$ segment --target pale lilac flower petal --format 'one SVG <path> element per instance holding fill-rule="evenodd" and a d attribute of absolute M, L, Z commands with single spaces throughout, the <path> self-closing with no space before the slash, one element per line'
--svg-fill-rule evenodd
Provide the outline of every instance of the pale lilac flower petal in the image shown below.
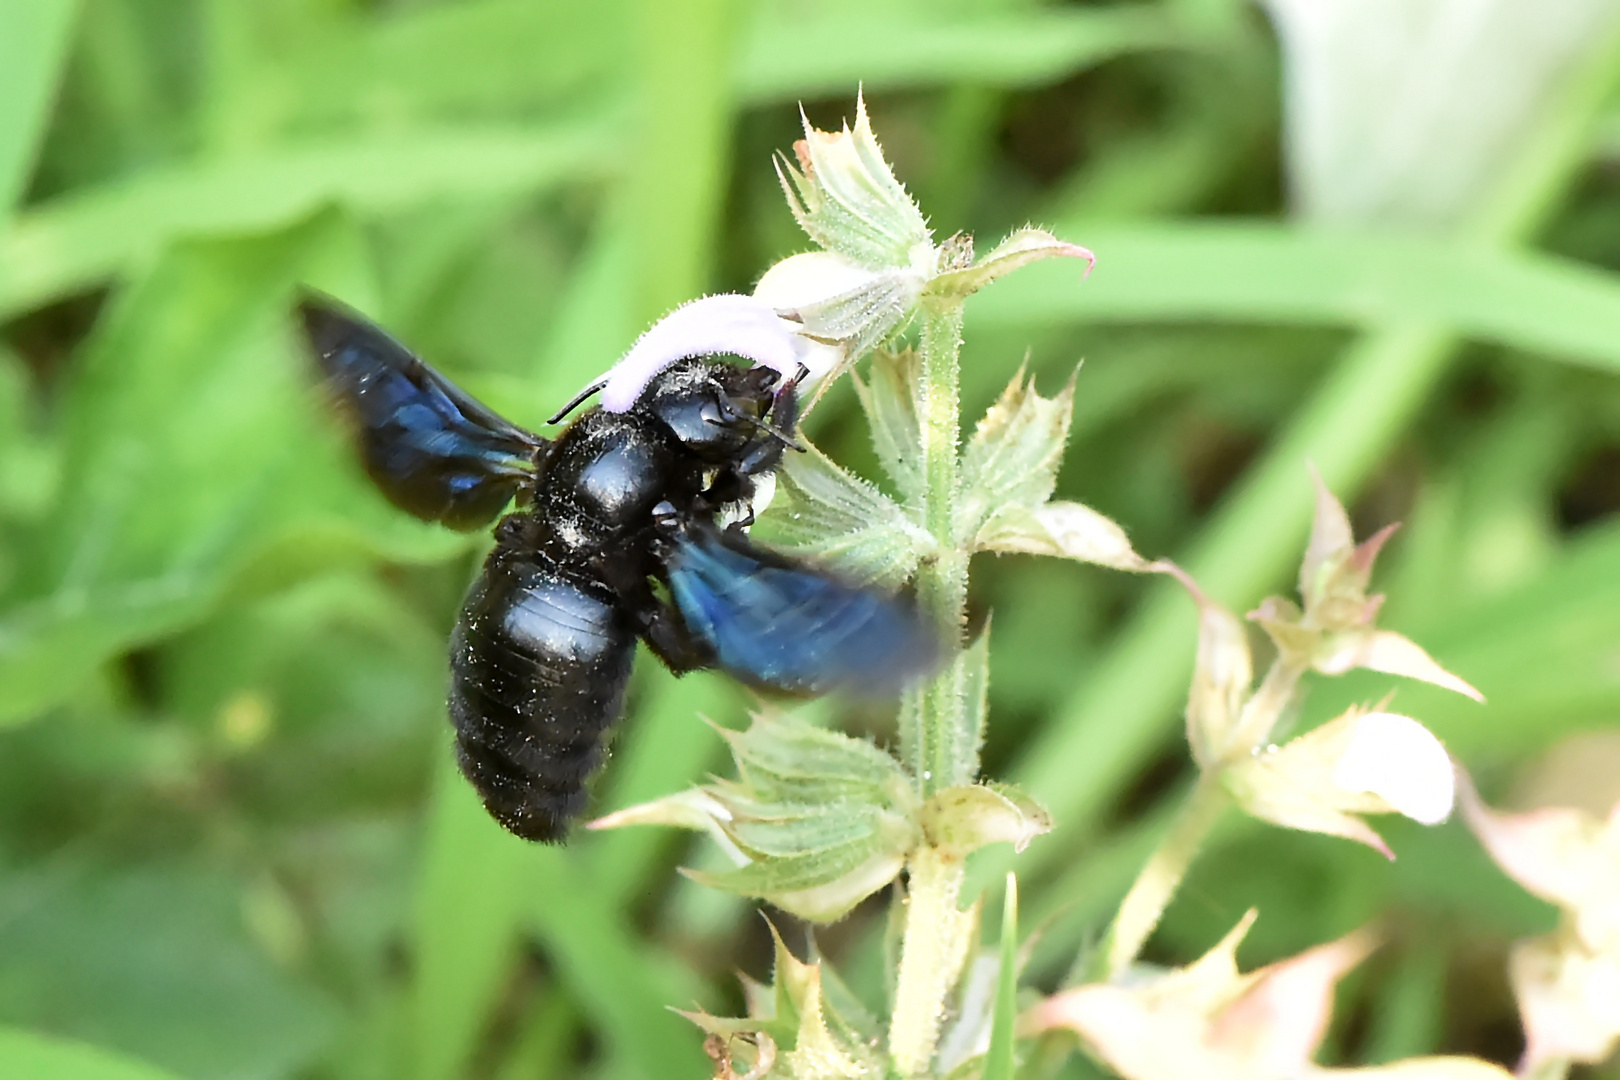
<path fill-rule="evenodd" d="M 603 410 L 622 413 L 632 407 L 652 378 L 675 362 L 690 357 L 717 354 L 734 354 L 792 377 L 809 352 L 810 341 L 797 333 L 792 323 L 780 318 L 768 303 L 741 294 L 719 294 L 694 300 L 676 309 L 642 335 L 620 361 L 601 378 Z"/>
<path fill-rule="evenodd" d="M 1455 798 L 1455 772 L 1450 757 L 1438 739 L 1414 719 L 1396 714 L 1376 712 L 1359 717 L 1348 744 L 1333 773 L 1333 783 L 1346 792 L 1375 794 L 1395 810 L 1423 824 L 1435 825 L 1448 818 Z"/>

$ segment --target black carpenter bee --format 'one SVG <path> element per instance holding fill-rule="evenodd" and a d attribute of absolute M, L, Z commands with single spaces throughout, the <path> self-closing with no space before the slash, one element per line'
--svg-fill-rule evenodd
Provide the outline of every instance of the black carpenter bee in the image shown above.
<path fill-rule="evenodd" d="M 299 306 L 304 333 L 339 410 L 349 419 L 367 474 L 387 498 L 416 517 L 464 530 L 495 524 L 495 545 L 464 601 L 451 638 L 449 708 L 460 767 L 498 823 L 525 839 L 559 842 L 587 802 L 586 783 L 603 757 L 603 737 L 620 716 L 638 637 L 675 673 L 717 667 L 751 686 L 802 695 L 842 690 L 866 694 L 892 693 L 936 663 L 939 640 L 909 603 L 759 547 L 735 524 L 722 526 L 722 514 L 739 510 L 794 443 L 798 378 L 699 356 L 680 360 L 653 375 L 625 410 L 586 409 L 553 441 L 517 427 L 474 400 L 373 324 L 322 296 L 305 295 Z M 556 423 L 599 383 L 553 418 Z"/>

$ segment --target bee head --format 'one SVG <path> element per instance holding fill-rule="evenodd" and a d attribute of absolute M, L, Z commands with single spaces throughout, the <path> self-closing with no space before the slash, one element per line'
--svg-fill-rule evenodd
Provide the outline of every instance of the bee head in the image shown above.
<path fill-rule="evenodd" d="M 791 438 L 780 430 L 783 419 L 791 427 L 796 411 L 791 382 L 768 367 L 745 368 L 722 362 L 696 358 L 679 362 L 658 375 L 647 388 L 637 406 L 661 420 L 686 447 L 704 461 L 716 464 L 728 463 L 748 453 L 763 437 L 774 440 Z"/>

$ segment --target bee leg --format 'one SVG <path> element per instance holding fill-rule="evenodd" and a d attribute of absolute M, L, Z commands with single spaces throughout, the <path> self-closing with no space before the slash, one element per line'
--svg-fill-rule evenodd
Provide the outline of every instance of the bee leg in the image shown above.
<path fill-rule="evenodd" d="M 693 634 L 677 610 L 666 603 L 653 599 L 651 603 L 636 610 L 634 614 L 640 626 L 640 636 L 654 654 L 677 676 L 691 671 L 716 667 L 718 658 L 712 645 Z"/>

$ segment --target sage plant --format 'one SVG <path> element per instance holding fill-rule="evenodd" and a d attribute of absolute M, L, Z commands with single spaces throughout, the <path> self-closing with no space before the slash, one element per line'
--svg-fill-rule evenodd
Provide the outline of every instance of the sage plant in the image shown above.
<path fill-rule="evenodd" d="M 1256 687 L 1246 628 L 1172 564 L 1137 556 L 1121 527 L 1085 506 L 1052 498 L 1069 428 L 1074 380 L 1046 398 L 1021 369 L 964 440 L 959 421 L 958 365 L 963 306 L 974 292 L 1026 263 L 1055 256 L 1094 262 L 1091 252 L 1034 228 L 1020 229 L 981 257 L 962 233 L 938 241 L 883 157 L 861 103 L 853 126 L 832 134 L 811 129 L 777 168 L 790 209 L 818 249 L 787 258 L 764 274 L 752 298 L 712 297 L 692 304 L 645 337 L 607 381 L 632 397 L 645 377 L 636 357 L 681 351 L 685 325 L 758 362 L 809 368 L 811 404 L 834 378 L 850 376 L 895 498 L 841 468 L 810 444 L 782 464 L 772 502 L 755 526 L 773 545 L 821 562 L 860 582 L 912 588 L 949 649 L 941 671 L 901 699 L 892 751 L 773 707 L 761 708 L 745 731 L 726 731 L 737 775 L 624 810 L 593 826 L 665 825 L 706 831 L 732 861 L 729 871 L 692 874 L 701 884 L 762 900 L 813 923 L 833 922 L 880 889 L 897 889 L 898 948 L 887 1017 L 872 1016 L 823 962 L 799 960 L 778 938 L 773 984 L 747 983 L 748 1015 L 736 1019 L 694 1014 L 721 1079 L 847 1080 L 957 1076 L 1004 1080 L 1015 1074 L 1018 1040 L 1076 1033 L 1087 1051 L 1131 1080 L 1303 1076 L 1330 1012 L 1332 983 L 1371 947 L 1369 935 L 1354 936 L 1246 976 L 1238 974 L 1232 955 L 1253 913 L 1203 960 L 1179 972 L 1145 971 L 1136 958 L 1217 818 L 1233 807 L 1278 825 L 1344 836 L 1389 852 L 1361 815 L 1396 811 L 1432 824 L 1452 810 L 1454 769 L 1444 747 L 1415 720 L 1380 709 L 1358 709 L 1278 747 L 1305 676 L 1365 668 L 1420 679 L 1478 697 L 1410 640 L 1376 626 L 1380 598 L 1367 592 L 1375 558 L 1390 530 L 1357 545 L 1342 506 L 1318 483 L 1317 522 L 1300 572 L 1299 602 L 1273 597 L 1250 615 L 1275 643 L 1275 660 Z M 1197 602 L 1200 646 L 1187 711 L 1188 741 L 1200 775 L 1179 818 L 1136 881 L 1103 941 L 1071 986 L 1017 1014 L 1016 880 L 1009 874 L 998 948 L 980 946 L 980 902 L 963 903 L 966 857 L 993 842 L 1021 848 L 1051 828 L 1048 813 L 1024 792 L 979 776 L 989 678 L 986 634 L 967 639 L 965 614 L 970 558 L 981 551 L 1056 557 L 1179 577 Z M 1503 1076 L 1475 1059 L 1436 1058 L 1403 1062 L 1403 1077 Z M 965 988 L 964 970 L 978 953 L 994 976 Z"/>

